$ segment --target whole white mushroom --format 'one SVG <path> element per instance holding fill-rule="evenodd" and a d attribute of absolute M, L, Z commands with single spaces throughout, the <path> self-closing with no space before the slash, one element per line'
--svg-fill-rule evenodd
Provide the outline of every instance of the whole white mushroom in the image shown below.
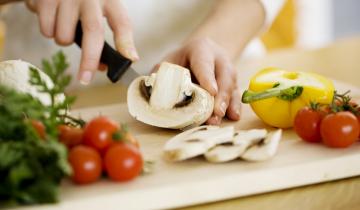
<path fill-rule="evenodd" d="M 23 93 L 29 93 L 34 97 L 39 99 L 44 105 L 50 105 L 51 101 L 50 96 L 45 93 L 38 92 L 36 87 L 32 86 L 29 82 L 30 72 L 29 68 L 32 67 L 38 70 L 41 78 L 44 80 L 49 87 L 53 87 L 53 83 L 49 77 L 35 66 L 27 62 L 20 60 L 9 60 L 7 61 L 0 62 L 0 85 L 4 85 L 17 91 Z M 55 99 L 56 103 L 64 100 L 64 95 L 60 93 Z"/>

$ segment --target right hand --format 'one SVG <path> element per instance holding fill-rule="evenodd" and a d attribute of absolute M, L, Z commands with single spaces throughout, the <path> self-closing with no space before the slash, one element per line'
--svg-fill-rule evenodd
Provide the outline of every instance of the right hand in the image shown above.
<path fill-rule="evenodd" d="M 99 68 L 101 52 L 103 48 L 104 40 L 104 35 L 103 16 L 105 16 L 114 34 L 114 39 L 117 50 L 126 57 L 134 61 L 139 59 L 134 43 L 131 24 L 125 9 L 120 0 L 26 0 L 26 4 L 30 10 L 34 12 L 38 15 L 40 26 L 40 30 L 45 37 L 52 38 L 60 45 L 70 45 L 74 42 L 75 31 L 78 20 L 81 20 L 84 33 L 82 44 L 82 52 L 80 65 L 79 69 L 78 78 L 82 84 L 89 84 L 92 79 L 95 72 Z"/>

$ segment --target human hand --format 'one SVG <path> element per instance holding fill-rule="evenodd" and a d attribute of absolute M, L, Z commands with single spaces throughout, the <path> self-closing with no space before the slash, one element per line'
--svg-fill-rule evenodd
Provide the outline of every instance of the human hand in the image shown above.
<path fill-rule="evenodd" d="M 202 38 L 189 41 L 179 49 L 166 56 L 163 61 L 165 61 L 189 68 L 192 74 L 193 74 L 200 86 L 207 90 L 211 95 L 215 96 L 215 102 L 213 114 L 207 121 L 208 124 L 213 124 L 217 125 L 221 123 L 222 118 L 226 115 L 231 120 L 239 120 L 240 116 L 241 100 L 240 93 L 237 87 L 236 71 L 225 50 L 210 39 L 206 38 Z M 153 69 L 157 69 L 158 65 Z"/>
<path fill-rule="evenodd" d="M 92 79 L 95 72 L 99 67 L 101 52 L 103 48 L 104 40 L 104 35 L 103 16 L 105 16 L 110 26 L 114 33 L 114 38 L 116 49 L 124 56 L 134 61 L 139 59 L 133 40 L 132 28 L 127 13 L 120 0 L 25 0 L 26 4 L 30 10 L 34 12 L 38 15 L 40 26 L 40 30 L 45 37 L 52 38 L 60 45 L 70 45 L 74 42 L 75 31 L 78 20 L 81 20 L 84 34 L 82 41 L 82 52 L 80 65 L 79 69 L 78 78 L 82 84 L 89 84 Z"/>

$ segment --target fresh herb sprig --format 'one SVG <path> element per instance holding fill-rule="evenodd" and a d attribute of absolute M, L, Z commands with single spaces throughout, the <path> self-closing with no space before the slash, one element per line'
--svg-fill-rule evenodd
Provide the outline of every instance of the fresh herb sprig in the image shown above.
<path fill-rule="evenodd" d="M 82 127 L 85 123 L 83 120 L 75 118 L 69 115 L 68 114 L 69 107 L 75 102 L 76 98 L 73 96 L 64 95 L 65 88 L 70 84 L 71 80 L 71 76 L 66 74 L 65 72 L 69 65 L 66 60 L 65 56 L 62 51 L 60 51 L 54 55 L 50 61 L 44 59 L 42 62 L 42 67 L 44 72 L 48 75 L 52 82 L 52 84 L 47 83 L 41 76 L 38 70 L 34 67 L 30 67 L 30 82 L 33 86 L 37 87 L 38 91 L 44 93 L 48 94 L 51 100 L 51 104 L 48 108 L 49 117 L 51 124 L 70 124 L 73 126 L 78 126 Z M 50 127 L 53 125 L 49 125 Z"/>

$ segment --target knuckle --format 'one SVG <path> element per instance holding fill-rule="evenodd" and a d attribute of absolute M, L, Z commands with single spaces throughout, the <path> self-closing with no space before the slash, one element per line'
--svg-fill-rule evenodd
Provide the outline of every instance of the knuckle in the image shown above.
<path fill-rule="evenodd" d="M 45 8 L 54 7 L 58 4 L 58 1 L 56 0 L 39 0 L 37 4 L 39 7 L 40 8 L 44 8 L 47 7 Z"/>
<path fill-rule="evenodd" d="M 104 33 L 104 28 L 101 20 L 99 19 L 95 19 L 97 20 L 88 21 L 84 22 L 83 26 L 83 30 L 91 33 Z"/>
<path fill-rule="evenodd" d="M 85 56 L 84 60 L 86 60 L 84 61 L 90 64 L 97 64 L 99 60 L 98 56 L 94 55 L 96 54 L 89 53 Z"/>
<path fill-rule="evenodd" d="M 72 44 L 73 40 L 73 37 L 70 35 L 62 33 L 63 34 L 59 34 L 55 37 L 55 41 L 58 45 L 65 46 Z"/>

